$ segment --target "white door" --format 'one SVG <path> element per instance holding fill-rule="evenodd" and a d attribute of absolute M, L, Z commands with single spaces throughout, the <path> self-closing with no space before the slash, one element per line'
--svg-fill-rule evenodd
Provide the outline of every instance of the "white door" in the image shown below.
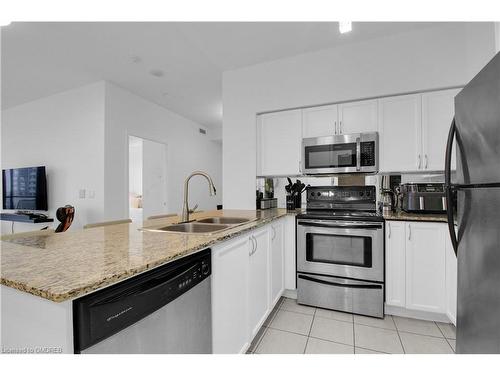
<path fill-rule="evenodd" d="M 320 106 L 316 107 L 306 108 L 302 110 L 303 118 L 302 137 L 305 138 L 334 135 L 339 133 L 338 111 L 338 107 L 335 103 L 335 105 Z"/>
<path fill-rule="evenodd" d="M 217 354 L 228 353 L 240 353 L 245 350 L 249 342 L 248 329 L 246 324 L 248 311 L 247 296 L 247 283 L 249 259 L 249 243 L 248 236 L 244 236 L 237 239 L 212 248 L 212 322 L 213 352 Z"/>
<path fill-rule="evenodd" d="M 143 139 L 143 216 L 146 220 L 149 216 L 167 213 L 167 190 L 166 173 L 167 159 L 166 144 Z"/>
<path fill-rule="evenodd" d="M 271 282 L 270 289 L 270 304 L 271 308 L 275 305 L 281 296 L 284 290 L 284 220 L 280 220 L 270 226 L 271 245 L 270 247 L 271 273 L 270 278 Z"/>
<path fill-rule="evenodd" d="M 380 150 L 380 170 L 386 172 L 399 172 L 420 170 L 422 168 L 421 135 L 421 94 L 415 94 L 413 95 L 404 95 L 379 99 L 379 105 L 378 110 L 379 114 Z"/>
<path fill-rule="evenodd" d="M 446 252 L 445 256 L 446 260 L 446 312 L 450 322 L 456 325 L 457 301 L 457 258 L 453 249 L 452 244 L 447 232 L 445 233 L 446 239 Z"/>
<path fill-rule="evenodd" d="M 258 230 L 250 234 L 249 278 L 248 279 L 248 332 L 250 337 L 254 337 L 265 319 L 269 308 L 269 232 L 267 226 L 264 229 Z"/>
<path fill-rule="evenodd" d="M 405 288 L 406 266 L 406 247 L 405 226 L 405 222 L 395 221 L 386 221 L 385 233 L 386 241 L 386 304 L 404 308 L 406 304 L 406 300 L 405 296 L 406 292 Z"/>
<path fill-rule="evenodd" d="M 458 89 L 452 89 L 426 93 L 422 94 L 422 116 L 423 164 L 423 169 L 435 171 L 444 171 L 445 151 L 449 129 L 454 115 L 454 98 L 460 90 Z M 455 151 L 452 154 L 452 169 L 456 169 Z"/>
<path fill-rule="evenodd" d="M 339 105 L 339 134 L 345 134 L 367 132 L 374 132 L 378 130 L 378 104 L 377 100 L 366 100 L 354 102 L 344 103 Z"/>
<path fill-rule="evenodd" d="M 446 313 L 445 273 L 445 252 L 446 240 L 443 228 L 445 224 L 441 225 L 434 223 L 419 222 L 421 223 L 406 223 L 406 234 L 407 238 L 406 245 L 406 307 L 409 309 L 437 313 Z"/>
<path fill-rule="evenodd" d="M 260 159 L 258 163 L 258 170 L 257 174 L 261 176 L 294 175 L 300 174 L 301 147 L 301 127 L 302 121 L 301 110 L 292 110 L 260 115 L 258 118 L 258 137 L 257 158 Z"/>

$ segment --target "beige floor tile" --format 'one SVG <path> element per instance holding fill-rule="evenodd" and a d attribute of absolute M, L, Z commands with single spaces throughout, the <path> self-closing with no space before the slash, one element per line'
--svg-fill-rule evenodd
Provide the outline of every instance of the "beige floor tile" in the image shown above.
<path fill-rule="evenodd" d="M 455 353 L 456 351 L 456 340 L 454 339 L 447 339 L 448 342 L 452 348 Z"/>
<path fill-rule="evenodd" d="M 270 324 L 269 327 L 300 334 L 304 335 L 308 335 L 310 330 L 313 319 L 313 316 L 300 313 L 297 313 L 284 310 L 280 310 L 276 315 Z"/>
<path fill-rule="evenodd" d="M 296 300 L 291 299 L 287 299 L 281 304 L 280 309 L 294 312 L 306 314 L 310 315 L 314 315 L 316 308 L 310 306 L 302 305 L 297 304 Z"/>
<path fill-rule="evenodd" d="M 305 354 L 354 354 L 354 347 L 352 346 L 342 344 L 310 337 L 307 343 L 306 350 Z"/>
<path fill-rule="evenodd" d="M 353 323 L 346 322 L 337 320 L 320 317 L 316 315 L 314 319 L 310 335 L 312 337 L 323 339 L 353 346 Z"/>
<path fill-rule="evenodd" d="M 354 316 L 354 323 L 356 324 L 360 324 L 379 328 L 383 328 L 387 329 L 396 330 L 396 327 L 392 318 L 392 316 L 388 315 L 387 315 L 382 319 L 370 317 L 355 315 Z"/>
<path fill-rule="evenodd" d="M 394 317 L 394 321 L 398 330 L 399 331 L 412 333 L 431 336 L 442 338 L 444 337 L 440 330 L 437 326 L 435 322 L 431 321 L 420 320 L 395 316 Z"/>
<path fill-rule="evenodd" d="M 355 354 L 386 354 L 388 353 L 379 352 L 372 350 L 367 349 L 358 347 L 355 347 Z"/>
<path fill-rule="evenodd" d="M 356 324 L 354 325 L 355 339 L 355 345 L 365 349 L 369 349 L 386 353 L 394 353 L 396 354 L 403 353 L 403 349 L 397 331 L 378 328 Z"/>
<path fill-rule="evenodd" d="M 316 316 L 324 318 L 333 319 L 346 322 L 353 322 L 353 315 L 349 313 L 341 312 L 337 311 L 318 308 L 316 310 Z"/>
<path fill-rule="evenodd" d="M 264 335 L 264 336 L 257 347 L 255 353 L 260 354 L 300 354 L 304 353 L 307 340 L 308 337 L 292 333 L 281 331 L 269 328 Z"/>
<path fill-rule="evenodd" d="M 445 338 L 450 339 L 456 339 L 456 330 L 454 325 L 447 323 L 436 322 L 436 323 L 441 331 Z"/>
<path fill-rule="evenodd" d="M 441 338 L 421 335 L 404 332 L 400 332 L 400 336 L 403 343 L 404 349 L 407 354 L 454 354 L 452 349 L 445 338 Z"/>

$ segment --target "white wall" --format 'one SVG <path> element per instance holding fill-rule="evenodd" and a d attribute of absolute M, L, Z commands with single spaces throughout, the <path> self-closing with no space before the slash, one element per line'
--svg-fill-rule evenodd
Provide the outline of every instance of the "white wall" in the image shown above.
<path fill-rule="evenodd" d="M 210 197 L 207 182 L 196 176 L 191 180 L 190 197 L 191 206 L 198 202 L 201 209 L 215 209 L 216 205 L 221 203 L 222 189 L 222 152 L 220 143 L 210 141 L 210 133 L 203 135 L 198 132 L 199 125 L 168 110 L 150 102 L 111 83 L 106 83 L 106 120 L 105 143 L 105 219 L 117 219 L 127 217 L 128 213 L 128 170 L 127 166 L 128 142 L 128 136 L 133 135 L 167 144 L 167 212 L 180 212 L 182 206 L 183 182 L 190 172 L 200 169 L 209 173 L 213 178 L 217 188 L 217 197 Z"/>
<path fill-rule="evenodd" d="M 143 178 L 142 174 L 143 170 L 143 141 L 141 138 L 131 137 L 129 138 L 134 140 L 133 142 L 129 142 L 129 192 L 138 195 L 143 195 Z"/>
<path fill-rule="evenodd" d="M 10 168 L 45 165 L 47 172 L 49 215 L 55 218 L 55 209 L 68 203 L 75 206 L 76 214 L 73 227 L 80 227 L 86 223 L 100 220 L 103 214 L 104 202 L 104 82 L 99 82 L 76 89 L 47 97 L 2 111 L 1 146 L 2 168 Z M 95 199 L 79 199 L 79 188 L 95 191 Z M 16 223 L 15 230 L 34 230 L 41 226 Z M 10 222 L 2 222 L 2 233 L 10 233 Z"/>
<path fill-rule="evenodd" d="M 224 207 L 253 209 L 255 205 L 256 149 L 256 113 L 260 112 L 416 91 L 462 85 L 472 78 L 494 54 L 494 27 L 492 23 L 453 24 L 396 35 L 301 55 L 227 72 L 223 74 L 223 135 Z"/>

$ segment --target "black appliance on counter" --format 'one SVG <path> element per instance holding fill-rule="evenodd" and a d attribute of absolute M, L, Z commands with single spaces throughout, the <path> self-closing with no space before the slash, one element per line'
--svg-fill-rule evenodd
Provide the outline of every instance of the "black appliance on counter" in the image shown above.
<path fill-rule="evenodd" d="M 325 186 L 325 187 L 307 187 L 307 208 L 305 213 L 297 215 L 297 279 L 298 303 L 358 314 L 384 318 L 384 219 L 376 210 L 376 186 Z"/>
<path fill-rule="evenodd" d="M 447 207 L 444 183 L 406 183 L 400 185 L 400 192 L 402 196 L 402 210 L 406 212 L 417 213 L 445 213 Z"/>

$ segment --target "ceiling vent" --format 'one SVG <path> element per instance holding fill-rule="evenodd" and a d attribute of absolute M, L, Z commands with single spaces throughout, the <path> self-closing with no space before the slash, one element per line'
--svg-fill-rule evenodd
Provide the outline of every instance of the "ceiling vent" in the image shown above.
<path fill-rule="evenodd" d="M 207 131 L 205 129 L 201 128 L 199 128 L 199 133 L 204 134 L 202 135 L 206 135 Z"/>

